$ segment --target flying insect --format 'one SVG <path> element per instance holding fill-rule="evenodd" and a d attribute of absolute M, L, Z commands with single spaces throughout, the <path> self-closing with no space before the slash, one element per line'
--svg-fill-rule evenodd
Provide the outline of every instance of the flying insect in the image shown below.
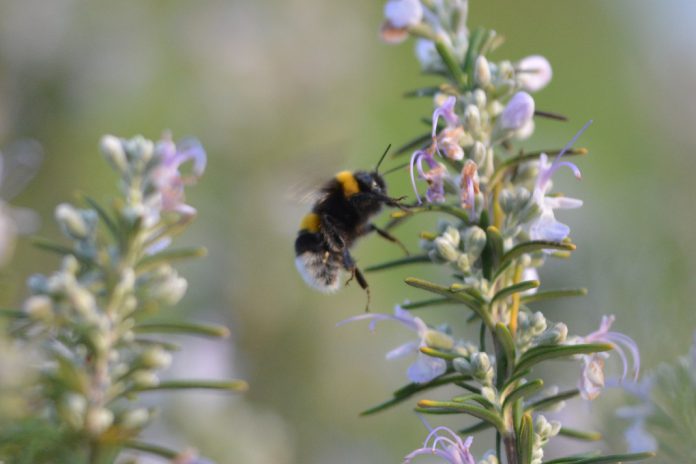
<path fill-rule="evenodd" d="M 370 290 L 367 281 L 349 251 L 357 239 L 371 232 L 375 232 L 384 238 L 399 245 L 408 254 L 407 249 L 399 240 L 388 232 L 376 226 L 371 220 L 381 209 L 383 205 L 404 209 L 408 208 L 400 202 L 406 197 L 394 198 L 388 196 L 386 184 L 378 169 L 389 150 L 389 145 L 373 171 L 342 171 L 338 173 L 321 188 L 319 198 L 314 205 L 311 212 L 303 217 L 295 243 L 296 266 L 304 281 L 311 287 L 323 293 L 334 293 L 340 289 L 342 270 L 350 272 L 350 278 L 346 281 L 346 285 L 354 279 L 367 294 L 367 311 L 370 300 Z"/>

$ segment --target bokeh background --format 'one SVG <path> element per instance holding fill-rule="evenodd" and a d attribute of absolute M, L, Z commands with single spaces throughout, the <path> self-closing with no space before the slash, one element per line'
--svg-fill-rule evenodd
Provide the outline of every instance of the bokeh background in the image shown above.
<path fill-rule="evenodd" d="M 39 175 L 13 203 L 32 208 L 44 218 L 39 236 L 59 237 L 51 212 L 58 202 L 73 199 L 79 190 L 105 200 L 115 191 L 114 177 L 96 149 L 101 134 L 158 136 L 167 128 L 176 136 L 197 135 L 209 152 L 209 169 L 199 186 L 189 191 L 189 201 L 199 209 L 199 219 L 181 242 L 208 246 L 209 257 L 183 267 L 191 291 L 173 312 L 230 325 L 233 336 L 220 342 L 185 338 L 186 349 L 178 357 L 171 376 L 238 377 L 248 380 L 252 389 L 242 397 L 197 393 L 174 394 L 158 401 L 164 411 L 149 436 L 170 446 L 193 446 L 219 463 L 294 464 L 395 462 L 422 442 L 426 430 L 407 405 L 367 418 L 357 417 L 360 411 L 384 399 L 405 382 L 406 362 L 385 362 L 383 353 L 410 337 L 404 329 L 386 324 L 372 335 L 362 323 L 336 328 L 336 322 L 363 311 L 364 295 L 355 285 L 330 298 L 308 290 L 294 270 L 292 245 L 300 216 L 310 207 L 301 201 L 304 193 L 340 169 L 372 166 L 387 143 L 398 144 L 423 131 L 419 118 L 430 112 L 431 102 L 402 99 L 402 92 L 435 81 L 420 74 L 409 43 L 393 47 L 378 40 L 382 1 L 331 2 L 308 0 L 102 2 L 81 0 L 0 0 L 0 148 L 23 136 L 40 140 L 47 155 Z M 579 184 L 569 175 L 557 177 L 560 190 L 586 200 L 583 209 L 565 214 L 579 249 L 570 261 L 552 262 L 541 273 L 544 287 L 588 286 L 590 296 L 543 308 L 550 318 L 567 321 L 573 334 L 594 330 L 602 314 L 617 314 L 616 328 L 632 336 L 641 347 L 645 369 L 687 352 L 696 323 L 693 294 L 696 283 L 695 227 L 696 117 L 696 4 L 691 0 L 616 0 L 555 1 L 471 0 L 469 24 L 493 27 L 508 38 L 494 59 L 516 59 L 539 52 L 554 65 L 553 84 L 535 96 L 538 108 L 569 115 L 570 123 L 541 120 L 528 148 L 561 147 L 590 117 L 596 122 L 581 140 L 592 152 L 580 162 L 584 177 Z M 0 280 L 3 303 L 16 305 L 25 294 L 24 281 L 30 273 L 55 269 L 58 260 L 36 250 L 24 239 Z M 409 268 L 371 276 L 374 311 L 390 311 L 394 304 L 414 295 L 401 282 L 406 275 L 428 276 L 428 269 Z M 621 399 L 608 394 L 590 406 L 575 406 L 569 414 L 578 426 L 583 420 L 602 430 L 608 404 Z M 354 254 L 363 265 L 399 256 L 399 249 L 372 237 L 360 243 Z M 397 233 L 413 248 L 417 231 L 434 226 L 436 216 L 425 217 Z M 392 194 L 410 194 L 404 173 L 389 178 Z M 559 365 L 557 374 L 567 387 L 575 384 L 578 368 Z M 433 311 L 429 321 L 453 320 L 456 316 L 452 308 Z M 616 451 L 625 449 L 619 433 L 602 447 Z M 474 449 L 484 452 L 492 441 L 484 434 Z"/>

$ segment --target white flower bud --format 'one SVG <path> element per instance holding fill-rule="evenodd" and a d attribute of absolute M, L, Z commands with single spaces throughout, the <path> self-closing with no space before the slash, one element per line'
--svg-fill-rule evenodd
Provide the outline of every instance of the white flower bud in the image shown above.
<path fill-rule="evenodd" d="M 141 136 L 138 136 L 122 143 L 127 155 L 132 159 L 137 161 L 141 168 L 151 160 L 154 153 L 154 149 L 155 147 L 153 142 Z"/>
<path fill-rule="evenodd" d="M 474 104 L 480 109 L 483 110 L 487 103 L 487 97 L 485 91 L 477 88 L 472 92 L 470 101 Z"/>
<path fill-rule="evenodd" d="M 478 258 L 481 254 L 486 245 L 487 239 L 485 231 L 477 226 L 471 226 L 464 233 L 464 248 L 467 254 L 474 260 Z"/>
<path fill-rule="evenodd" d="M 497 395 L 495 391 L 492 387 L 486 386 L 484 386 L 481 390 L 481 395 L 489 401 L 494 404 L 498 404 L 498 399 Z"/>
<path fill-rule="evenodd" d="M 474 76 L 475 82 L 478 86 L 482 87 L 486 87 L 490 84 L 491 80 L 491 73 L 488 61 L 483 55 L 479 55 L 475 61 L 474 70 Z"/>
<path fill-rule="evenodd" d="M 477 165 L 482 166 L 486 158 L 487 150 L 484 144 L 479 141 L 475 141 L 470 150 L 470 157 Z"/>
<path fill-rule="evenodd" d="M 112 135 L 104 135 L 100 142 L 100 150 L 109 163 L 119 172 L 123 174 L 128 173 L 128 162 L 124 148 L 121 139 L 118 138 Z"/>
<path fill-rule="evenodd" d="M 24 303 L 23 308 L 24 313 L 30 318 L 34 320 L 47 322 L 51 320 L 53 316 L 53 304 L 50 297 L 43 295 L 30 296 Z"/>
<path fill-rule="evenodd" d="M 479 372 L 484 372 L 491 368 L 490 360 L 486 352 L 478 352 L 473 355 L 471 359 L 472 365 L 475 370 Z"/>
<path fill-rule="evenodd" d="M 472 374 L 472 367 L 470 362 L 466 358 L 462 357 L 458 357 L 453 360 L 453 366 L 456 371 L 463 374 Z"/>
<path fill-rule="evenodd" d="M 78 430 L 82 428 L 84 423 L 84 417 L 87 406 L 87 400 L 81 395 L 73 393 L 68 393 L 61 399 L 57 407 L 58 412 L 61 418 L 72 428 Z"/>
<path fill-rule="evenodd" d="M 463 124 L 467 131 L 472 132 L 477 132 L 480 128 L 481 120 L 480 111 L 476 105 L 468 104 L 465 109 L 463 119 Z"/>
<path fill-rule="evenodd" d="M 437 237 L 434 242 L 437 252 L 441 258 L 451 262 L 456 262 L 460 254 L 455 248 L 450 241 L 442 237 Z"/>
<path fill-rule="evenodd" d="M 172 357 L 171 354 L 160 347 L 153 347 L 148 349 L 143 352 L 141 360 L 144 367 L 154 369 L 160 369 L 168 367 L 170 365 Z"/>
<path fill-rule="evenodd" d="M 93 436 L 98 436 L 102 434 L 112 425 L 114 418 L 113 412 L 105 408 L 99 408 L 95 409 L 90 409 L 87 414 L 85 422 L 85 430 Z"/>
<path fill-rule="evenodd" d="M 498 199 L 499 204 L 503 212 L 507 215 L 511 213 L 516 210 L 517 204 L 517 199 L 514 193 L 507 189 L 505 189 L 500 192 Z"/>
<path fill-rule="evenodd" d="M 55 210 L 55 218 L 66 234 L 75 239 L 83 239 L 87 237 L 90 231 L 87 224 L 78 210 L 71 205 L 66 203 L 60 203 Z"/>
<path fill-rule="evenodd" d="M 135 386 L 143 388 L 150 387 L 154 387 L 159 384 L 159 380 L 155 372 L 150 370 L 142 369 L 134 371 L 131 377 L 135 385 Z"/>
<path fill-rule="evenodd" d="M 147 409 L 143 408 L 139 408 L 126 412 L 122 417 L 120 423 L 124 428 L 129 429 L 139 429 L 145 426 L 150 418 L 150 413 Z"/>
<path fill-rule="evenodd" d="M 453 246 L 458 247 L 460 242 L 460 233 L 458 229 L 452 226 L 448 226 L 443 234 L 443 238 L 447 239 Z"/>
<path fill-rule="evenodd" d="M 461 271 L 465 273 L 469 273 L 471 270 L 471 263 L 468 255 L 466 254 L 461 254 L 458 258 L 456 262 L 457 268 L 461 270 Z"/>

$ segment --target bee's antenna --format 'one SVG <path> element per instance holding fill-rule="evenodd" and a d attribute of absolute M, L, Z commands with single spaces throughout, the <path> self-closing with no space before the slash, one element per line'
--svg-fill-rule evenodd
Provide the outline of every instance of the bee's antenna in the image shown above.
<path fill-rule="evenodd" d="M 399 165 L 390 169 L 386 171 L 381 174 L 383 176 L 385 176 L 389 174 L 397 171 L 404 168 L 409 166 L 410 164 L 410 162 L 406 162 L 406 163 Z"/>
<path fill-rule="evenodd" d="M 377 173 L 379 168 L 381 164 L 385 158 L 391 147 L 391 144 L 389 144 L 384 152 L 380 158 L 375 168 L 375 173 Z"/>

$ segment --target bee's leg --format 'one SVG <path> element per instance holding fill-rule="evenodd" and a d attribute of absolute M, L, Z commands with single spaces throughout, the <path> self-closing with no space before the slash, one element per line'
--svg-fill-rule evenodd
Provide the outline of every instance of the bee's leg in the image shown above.
<path fill-rule="evenodd" d="M 402 204 L 401 202 L 407 198 L 406 196 L 395 198 L 389 197 L 385 195 L 380 195 L 380 200 L 388 206 L 395 207 L 407 212 L 409 207 Z"/>
<path fill-rule="evenodd" d="M 372 223 L 368 223 L 365 234 L 371 231 L 375 231 L 379 235 L 384 238 L 390 241 L 399 245 L 406 255 L 409 256 L 410 254 L 408 250 L 404 244 L 397 238 L 385 230 L 380 228 Z"/>
<path fill-rule="evenodd" d="M 356 279 L 361 288 L 366 292 L 367 296 L 367 300 L 365 310 L 367 312 L 369 312 L 369 308 L 371 297 L 369 286 L 364 276 L 361 271 L 357 266 L 351 255 L 347 248 L 344 248 L 343 253 L 343 257 L 344 265 L 345 269 L 349 271 L 351 275 L 344 285 L 348 285 L 353 279 Z"/>
<path fill-rule="evenodd" d="M 371 299 L 371 295 L 369 286 L 364 276 L 358 267 L 354 267 L 354 273 L 357 281 L 363 290 L 365 290 L 367 298 L 365 309 L 365 312 L 369 312 L 370 303 Z"/>

